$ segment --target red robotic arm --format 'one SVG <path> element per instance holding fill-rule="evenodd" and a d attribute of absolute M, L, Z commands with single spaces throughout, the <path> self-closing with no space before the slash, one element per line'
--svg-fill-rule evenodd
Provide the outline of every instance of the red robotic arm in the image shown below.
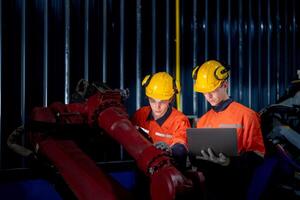
<path fill-rule="evenodd" d="M 188 179 L 179 171 L 174 167 L 169 156 L 164 151 L 157 149 L 138 132 L 128 119 L 127 113 L 121 101 L 122 99 L 120 92 L 120 90 L 115 90 L 98 88 L 96 92 L 85 100 L 84 102 L 67 104 L 55 103 L 49 106 L 47 109 L 51 110 L 55 117 L 55 123 L 70 124 L 87 124 L 90 126 L 97 126 L 104 130 L 108 135 L 122 145 L 123 145 L 126 150 L 135 160 L 140 170 L 150 177 L 151 185 L 151 198 L 155 200 L 165 199 L 164 200 L 174 199 L 178 193 L 189 191 L 192 187 L 192 181 Z M 33 121 L 45 121 L 42 109 L 39 109 L 34 115 Z"/>

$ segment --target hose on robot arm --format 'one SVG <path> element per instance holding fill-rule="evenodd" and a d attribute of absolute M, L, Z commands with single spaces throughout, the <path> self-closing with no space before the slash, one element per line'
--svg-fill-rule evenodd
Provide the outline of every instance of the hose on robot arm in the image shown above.
<path fill-rule="evenodd" d="M 25 125 L 21 125 L 15 129 L 8 137 L 7 142 L 8 147 L 13 151 L 18 154 L 24 157 L 32 157 L 36 159 L 36 157 L 35 153 L 31 150 L 19 144 L 18 143 L 18 142 L 22 136 L 22 133 L 23 135 L 25 129 L 24 126 Z"/>

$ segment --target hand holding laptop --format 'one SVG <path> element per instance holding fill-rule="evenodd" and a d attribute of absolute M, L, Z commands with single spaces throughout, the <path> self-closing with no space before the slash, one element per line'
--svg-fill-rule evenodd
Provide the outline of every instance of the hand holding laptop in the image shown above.
<path fill-rule="evenodd" d="M 170 145 L 168 145 L 164 142 L 161 141 L 154 144 L 154 145 L 156 148 L 164 151 L 171 155 L 172 155 L 172 151 L 170 147 L 168 146 Z"/>
<path fill-rule="evenodd" d="M 221 153 L 226 156 L 231 157 L 239 156 L 238 155 L 237 140 L 237 136 L 236 129 L 234 128 L 191 128 L 187 129 L 187 134 L 188 146 L 190 153 L 191 153 L 196 156 L 200 156 L 203 154 L 201 150 L 208 151 L 205 153 L 209 156 L 208 148 L 212 149 L 211 150 L 211 153 L 216 153 L 214 154 L 219 155 Z M 212 158 L 217 157 L 221 157 L 219 156 L 212 156 Z"/>
<path fill-rule="evenodd" d="M 223 153 L 219 153 L 219 155 L 215 155 L 215 154 L 211 148 L 208 148 L 207 151 L 203 150 L 201 150 L 201 155 L 197 155 L 196 158 L 196 159 L 200 159 L 209 161 L 214 163 L 219 164 L 223 166 L 228 166 L 230 163 L 230 158 L 225 156 Z"/>

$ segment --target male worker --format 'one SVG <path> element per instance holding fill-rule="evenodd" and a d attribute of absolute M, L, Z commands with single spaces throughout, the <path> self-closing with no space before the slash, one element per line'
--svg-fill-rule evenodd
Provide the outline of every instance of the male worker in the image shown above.
<path fill-rule="evenodd" d="M 229 69 L 224 67 L 219 61 L 211 60 L 204 63 L 201 67 L 197 67 L 193 70 L 192 75 L 195 81 L 194 86 L 194 90 L 203 94 L 206 100 L 208 101 L 212 108 L 200 118 L 197 124 L 197 128 L 236 128 L 237 132 L 238 146 L 238 150 L 239 156 L 234 158 L 230 158 L 221 153 L 217 155 L 209 148 L 202 151 L 200 156 L 200 160 L 195 161 L 206 177 L 208 186 L 209 193 L 216 198 L 227 199 L 244 199 L 247 185 L 256 166 L 262 162 L 265 150 L 260 124 L 260 119 L 257 113 L 249 108 L 237 102 L 230 98 L 227 92 L 228 86 Z M 214 194 L 220 194 L 219 197 Z"/>
<path fill-rule="evenodd" d="M 172 104 L 173 104 L 175 95 L 180 91 L 180 86 L 179 82 L 174 80 L 174 78 L 165 72 L 159 72 L 152 75 L 147 75 L 142 82 L 142 84 L 145 89 L 145 93 L 148 98 L 150 106 L 144 106 L 135 112 L 132 118 L 132 123 L 138 127 L 141 132 L 143 132 L 156 147 L 170 152 L 180 170 L 186 167 L 187 148 L 186 129 L 190 127 L 189 119 L 184 114 L 173 108 Z"/>

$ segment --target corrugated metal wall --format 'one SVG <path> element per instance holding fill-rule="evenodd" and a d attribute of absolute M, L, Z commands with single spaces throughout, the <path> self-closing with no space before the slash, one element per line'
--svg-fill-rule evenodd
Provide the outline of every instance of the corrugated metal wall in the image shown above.
<path fill-rule="evenodd" d="M 78 80 L 84 78 L 90 81 L 105 81 L 113 88 L 129 88 L 131 95 L 126 105 L 130 114 L 137 108 L 146 103 L 140 82 L 145 75 L 158 71 L 167 71 L 175 75 L 176 48 L 175 39 L 175 0 L 101 0 L 0 0 L 0 83 L 1 151 L 0 168 L 11 168 L 25 165 L 23 161 L 6 148 L 6 139 L 10 132 L 20 124 L 27 122 L 30 110 L 35 106 L 47 105 L 54 101 L 68 102 Z M 274 102 L 284 91 L 288 84 L 296 75 L 296 69 L 300 69 L 299 1 L 295 0 L 180 0 L 180 34 L 182 101 L 183 112 L 188 115 L 200 115 L 206 111 L 208 106 L 201 95 L 193 93 L 191 74 L 192 68 L 208 59 L 217 59 L 232 68 L 230 95 L 236 100 L 258 111 L 266 105 Z"/>

